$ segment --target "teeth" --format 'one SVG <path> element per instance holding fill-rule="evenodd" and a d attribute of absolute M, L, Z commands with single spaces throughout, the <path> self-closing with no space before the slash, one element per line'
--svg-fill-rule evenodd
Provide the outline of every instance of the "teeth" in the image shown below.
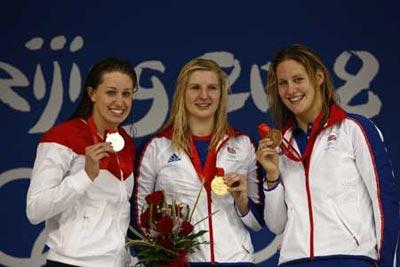
<path fill-rule="evenodd" d="M 303 97 L 303 95 L 298 96 L 290 97 L 287 99 L 292 102 L 296 102 L 300 101 Z"/>
<path fill-rule="evenodd" d="M 111 109 L 111 110 L 113 113 L 122 114 L 123 112 L 123 110 Z"/>
<path fill-rule="evenodd" d="M 195 104 L 198 106 L 203 107 L 207 107 L 211 105 L 206 103 L 205 103 L 203 104 Z"/>

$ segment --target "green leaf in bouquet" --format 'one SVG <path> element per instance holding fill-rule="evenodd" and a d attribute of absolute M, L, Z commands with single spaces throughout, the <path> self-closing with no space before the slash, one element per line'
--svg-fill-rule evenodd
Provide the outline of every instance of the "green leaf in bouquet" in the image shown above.
<path fill-rule="evenodd" d="M 206 230 L 200 230 L 199 232 L 191 234 L 187 236 L 188 239 L 192 239 L 192 240 L 197 238 L 198 237 L 202 236 L 203 235 L 209 231 Z"/>
<path fill-rule="evenodd" d="M 210 217 L 214 216 L 218 211 L 219 213 L 219 210 L 214 211 L 211 215 L 205 217 L 198 221 L 194 224 L 192 225 L 194 226 L 198 225 L 198 224 L 207 219 Z"/>
<path fill-rule="evenodd" d="M 198 204 L 199 199 L 203 188 L 204 186 L 204 182 L 203 180 L 202 185 L 196 197 L 195 203 L 190 213 L 189 220 L 187 220 L 191 222 L 194 211 L 196 208 Z"/>

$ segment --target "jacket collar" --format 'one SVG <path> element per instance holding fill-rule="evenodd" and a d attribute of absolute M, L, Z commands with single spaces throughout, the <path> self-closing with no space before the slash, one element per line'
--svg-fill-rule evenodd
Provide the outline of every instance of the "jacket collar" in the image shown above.
<path fill-rule="evenodd" d="M 323 114 L 321 112 L 312 124 L 312 128 L 316 130 L 317 129 L 321 130 L 324 128 L 326 128 L 338 123 L 347 118 L 347 114 L 342 108 L 335 104 L 332 104 L 330 107 L 328 119 L 326 123 L 322 126 L 320 125 Z M 288 130 L 292 128 L 296 125 L 296 123 L 294 119 L 290 119 L 283 128 L 282 130 L 283 134 Z"/>

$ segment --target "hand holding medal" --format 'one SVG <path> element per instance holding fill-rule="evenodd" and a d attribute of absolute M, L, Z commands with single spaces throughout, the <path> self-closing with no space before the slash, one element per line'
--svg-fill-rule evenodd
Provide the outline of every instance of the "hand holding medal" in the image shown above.
<path fill-rule="evenodd" d="M 110 153 L 120 152 L 125 146 L 125 142 L 123 138 L 116 129 L 111 128 L 106 130 L 104 136 L 97 133 L 97 127 L 94 121 L 93 117 L 89 117 L 87 123 L 93 141 L 93 145 L 87 146 L 85 149 L 85 170 L 92 181 L 98 176 L 100 168 L 107 168 L 109 162 L 109 158 Z"/>
<path fill-rule="evenodd" d="M 224 179 L 225 175 L 224 170 L 223 168 L 216 168 L 216 173 L 211 183 L 211 188 L 212 190 L 216 195 L 223 196 L 229 193 L 229 188 L 230 188 L 237 187 L 240 183 L 239 181 L 233 182 L 231 186 L 231 187 L 228 186 Z"/>
<path fill-rule="evenodd" d="M 263 123 L 258 126 L 258 131 L 260 135 L 260 140 L 258 148 L 256 153 L 256 157 L 258 161 L 263 167 L 266 171 L 266 179 L 269 184 L 274 184 L 279 181 L 279 173 L 280 175 L 279 166 L 279 160 L 276 148 L 280 146 L 282 141 L 282 136 L 281 132 L 277 129 L 270 128 L 266 123 Z"/>
<path fill-rule="evenodd" d="M 103 160 L 109 156 L 109 153 L 113 153 L 113 149 L 110 143 L 104 142 L 100 143 L 96 143 L 85 148 L 85 170 L 90 179 L 93 180 L 98 176 L 101 162 Z"/>

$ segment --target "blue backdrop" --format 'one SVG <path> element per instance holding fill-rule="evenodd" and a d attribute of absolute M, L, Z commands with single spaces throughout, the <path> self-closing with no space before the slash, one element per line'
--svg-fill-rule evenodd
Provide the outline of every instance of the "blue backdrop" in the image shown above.
<path fill-rule="evenodd" d="M 398 71 L 400 67 L 399 3 L 395 1 L 249 1 L 245 4 L 232 1 L 157 1 L 120 1 L 13 1 L 2 5 L 0 20 L 1 29 L 0 56 L 0 91 L 1 145 L 0 158 L 0 265 L 13 266 L 41 266 L 45 260 L 43 224 L 34 226 L 29 223 L 25 214 L 26 194 L 38 140 L 44 131 L 67 118 L 76 106 L 81 89 L 81 83 L 92 63 L 105 56 L 114 55 L 129 59 L 134 63 L 139 77 L 140 88 L 134 99 L 134 117 L 126 123 L 128 130 L 133 122 L 137 144 L 162 125 L 168 113 L 175 79 L 181 66 L 191 58 L 201 56 L 214 59 L 222 66 L 229 76 L 232 89 L 230 96 L 229 117 L 232 125 L 258 139 L 256 127 L 260 122 L 269 121 L 269 109 L 263 89 L 266 82 L 267 66 L 272 56 L 280 47 L 295 43 L 303 43 L 318 51 L 331 71 L 343 106 L 349 111 L 365 115 L 373 120 L 383 131 L 397 177 L 399 177 L 400 153 L 399 126 L 396 122 L 399 115 Z M 262 266 L 276 266 L 275 252 L 280 240 L 265 229 L 261 234 L 254 235 L 257 262 Z"/>

